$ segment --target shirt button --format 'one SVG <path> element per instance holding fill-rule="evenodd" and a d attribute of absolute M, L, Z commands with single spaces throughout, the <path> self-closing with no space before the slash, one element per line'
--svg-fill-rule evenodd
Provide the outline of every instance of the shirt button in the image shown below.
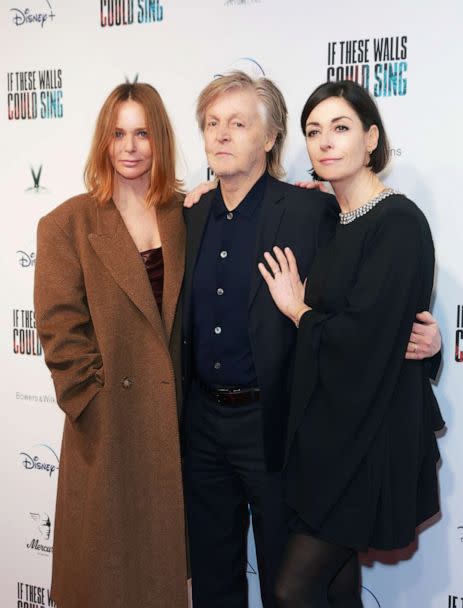
<path fill-rule="evenodd" d="M 214 330 L 215 334 L 220 334 L 222 330 L 221 327 L 217 326 Z"/>
<path fill-rule="evenodd" d="M 228 253 L 228 252 L 224 250 L 220 252 L 220 257 L 223 259 L 227 257 Z"/>
<path fill-rule="evenodd" d="M 226 216 L 227 217 L 227 221 L 228 220 L 234 219 L 232 218 L 234 217 L 232 212 L 228 212 Z"/>
<path fill-rule="evenodd" d="M 219 362 L 215 362 L 214 365 L 214 369 L 219 370 L 221 367 L 221 363 Z"/>
<path fill-rule="evenodd" d="M 224 294 L 224 290 L 222 288 L 218 288 L 216 293 L 220 296 Z"/>

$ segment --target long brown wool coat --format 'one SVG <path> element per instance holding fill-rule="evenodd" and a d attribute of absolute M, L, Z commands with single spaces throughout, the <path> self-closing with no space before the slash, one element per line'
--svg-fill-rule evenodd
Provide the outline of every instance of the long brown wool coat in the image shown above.
<path fill-rule="evenodd" d="M 60 462 L 55 525 L 52 596 L 60 608 L 187 608 L 185 535 L 174 361 L 178 360 L 180 329 L 175 321 L 183 273 L 185 233 L 179 196 L 157 211 L 163 249 L 164 266 L 163 319 L 159 313 L 142 260 L 114 203 L 99 207 L 89 195 L 80 195 L 65 202 L 39 222 L 35 290 L 35 306 L 38 329 L 48 367 L 51 371 L 59 404 L 66 414 Z"/>

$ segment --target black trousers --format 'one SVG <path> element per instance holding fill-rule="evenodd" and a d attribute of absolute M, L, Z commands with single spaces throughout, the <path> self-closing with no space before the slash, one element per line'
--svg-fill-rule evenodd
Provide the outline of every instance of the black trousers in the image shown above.
<path fill-rule="evenodd" d="M 288 537 L 287 513 L 284 501 L 281 473 L 266 472 L 263 449 L 261 407 L 259 402 L 237 407 L 226 407 L 216 404 L 195 384 L 186 403 L 183 433 L 185 494 L 187 511 L 194 608 L 248 608 L 247 569 L 247 533 L 249 525 L 249 511 L 251 511 L 261 589 L 261 595 L 264 608 L 277 608 L 274 592 L 276 579 Z"/>

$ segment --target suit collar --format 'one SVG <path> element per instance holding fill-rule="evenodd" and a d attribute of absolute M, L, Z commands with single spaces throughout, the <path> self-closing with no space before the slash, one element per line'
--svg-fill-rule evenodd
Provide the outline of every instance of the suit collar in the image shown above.
<path fill-rule="evenodd" d="M 213 202 L 216 196 L 216 190 L 211 190 L 202 196 L 198 204 L 186 211 L 188 218 L 187 224 L 188 228 L 187 238 L 188 240 L 187 244 L 186 267 L 185 274 L 186 278 L 185 293 L 190 293 L 193 272 L 204 232 L 209 216 Z"/>
<path fill-rule="evenodd" d="M 189 336 L 191 329 L 191 301 L 192 283 L 195 266 L 205 227 L 207 223 L 211 209 L 212 204 L 216 195 L 216 190 L 211 190 L 202 196 L 198 204 L 189 209 L 185 210 L 187 229 L 186 259 L 185 274 L 185 280 L 183 294 L 183 327 L 184 335 Z"/>
<path fill-rule="evenodd" d="M 258 262 L 262 261 L 264 251 L 270 251 L 275 244 L 279 227 L 285 211 L 284 201 L 288 185 L 268 175 L 266 185 L 258 227 L 254 260 L 254 265 L 251 282 L 251 286 L 248 303 L 249 307 L 251 307 L 260 288 L 263 282 L 261 274 L 257 267 Z"/>

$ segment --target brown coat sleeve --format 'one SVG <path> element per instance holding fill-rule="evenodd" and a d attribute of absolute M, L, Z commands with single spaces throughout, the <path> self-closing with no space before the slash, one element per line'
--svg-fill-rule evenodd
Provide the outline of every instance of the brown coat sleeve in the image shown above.
<path fill-rule="evenodd" d="M 82 268 L 76 251 L 69 237 L 50 215 L 41 219 L 38 226 L 37 241 L 37 257 L 35 273 L 34 298 L 37 329 L 44 350 L 46 363 L 51 372 L 55 387 L 58 404 L 72 420 L 76 419 L 103 385 L 104 380 L 101 356 L 99 352 L 87 303 Z"/>

